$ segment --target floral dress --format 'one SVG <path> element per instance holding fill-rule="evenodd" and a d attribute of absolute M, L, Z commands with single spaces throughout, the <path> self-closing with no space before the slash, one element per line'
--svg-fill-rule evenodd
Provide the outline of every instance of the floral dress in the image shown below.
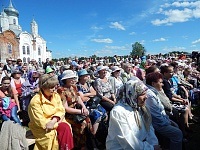
<path fill-rule="evenodd" d="M 64 105 L 65 103 L 66 101 L 69 107 L 76 109 L 76 105 L 78 101 L 78 98 L 79 94 L 76 86 L 72 86 L 69 88 L 63 87 L 59 87 L 57 90 L 57 91 L 60 95 Z M 86 140 L 86 135 L 80 133 L 81 125 L 80 123 L 76 123 L 73 119 L 73 115 L 66 112 L 65 116 L 66 120 L 66 121 L 70 123 L 72 127 L 73 136 L 74 140 L 74 147 L 76 148 L 80 148 L 85 146 Z"/>
<path fill-rule="evenodd" d="M 90 112 L 89 116 L 92 124 L 98 123 L 99 122 L 103 119 L 106 118 L 107 114 L 106 115 L 106 110 L 99 104 L 98 103 L 97 108 L 93 109 L 90 110 Z M 91 84 L 87 83 L 87 86 L 89 87 L 85 88 L 84 88 L 82 84 L 78 83 L 77 85 L 78 89 L 78 91 L 84 93 L 82 94 L 89 93 L 90 93 L 90 90 Z M 83 103 L 87 106 L 87 102 Z"/>

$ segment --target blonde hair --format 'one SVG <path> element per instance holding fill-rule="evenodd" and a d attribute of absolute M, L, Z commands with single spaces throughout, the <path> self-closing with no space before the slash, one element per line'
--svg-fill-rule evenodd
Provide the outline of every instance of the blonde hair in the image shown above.
<path fill-rule="evenodd" d="M 39 88 L 42 89 L 47 89 L 55 87 L 59 82 L 56 76 L 54 74 L 54 76 L 47 74 L 42 75 L 39 79 Z"/>

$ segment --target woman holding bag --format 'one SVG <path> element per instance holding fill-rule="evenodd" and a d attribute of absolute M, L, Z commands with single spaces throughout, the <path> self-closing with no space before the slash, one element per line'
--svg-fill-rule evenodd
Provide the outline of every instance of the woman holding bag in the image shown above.
<path fill-rule="evenodd" d="M 76 117 L 77 116 L 82 117 L 80 116 L 87 116 L 89 115 L 89 111 L 88 110 L 85 106 L 80 96 L 79 95 L 76 85 L 77 76 L 76 75 L 72 70 L 65 70 L 63 73 L 62 81 L 64 85 L 63 87 L 59 87 L 58 90 L 57 90 L 61 97 L 64 106 L 66 111 L 66 117 L 65 115 L 66 120 L 72 125 L 73 136 L 74 135 L 75 148 L 79 149 L 83 149 L 85 146 L 86 137 L 84 131 L 85 128 L 87 127 L 88 119 L 85 117 L 86 119 L 81 122 L 77 122 Z"/>
<path fill-rule="evenodd" d="M 96 97 L 96 92 L 92 86 L 87 82 L 89 78 L 89 76 L 88 72 L 84 69 L 83 69 L 79 71 L 78 72 L 79 80 L 77 85 L 80 96 L 83 101 L 87 107 L 91 110 L 89 115 L 92 125 L 92 129 L 91 131 L 93 135 L 95 135 L 97 131 L 99 124 L 99 122 L 103 119 L 107 120 L 106 119 L 107 117 L 106 110 L 99 104 L 92 100 L 96 99 L 93 97 Z M 91 108 L 89 102 L 92 101 L 91 103 L 95 104 L 96 106 L 96 108 Z M 99 97 L 98 99 L 100 99 Z M 93 105 L 92 107 L 94 107 Z"/>
<path fill-rule="evenodd" d="M 108 68 L 107 66 L 98 66 L 96 72 L 97 72 L 99 76 L 95 81 L 94 85 L 96 92 L 97 90 L 97 95 L 101 98 L 101 102 L 100 103 L 105 110 L 109 112 L 111 111 L 114 106 L 116 102 L 116 98 L 114 92 L 114 90 L 110 82 L 106 76 Z"/>

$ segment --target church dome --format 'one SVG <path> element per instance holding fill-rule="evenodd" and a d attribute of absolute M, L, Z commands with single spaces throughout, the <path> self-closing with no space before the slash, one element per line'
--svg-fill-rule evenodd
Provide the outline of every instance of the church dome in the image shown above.
<path fill-rule="evenodd" d="M 33 19 L 31 23 L 31 24 L 36 25 L 37 25 L 36 21 Z"/>
<path fill-rule="evenodd" d="M 4 9 L 4 12 L 9 16 L 14 16 L 18 17 L 19 15 L 18 9 L 17 11 L 13 6 L 11 0 L 10 3 L 8 7 Z"/>

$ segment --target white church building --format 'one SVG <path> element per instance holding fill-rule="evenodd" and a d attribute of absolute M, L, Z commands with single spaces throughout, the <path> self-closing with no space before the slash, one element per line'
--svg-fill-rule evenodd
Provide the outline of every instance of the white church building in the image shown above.
<path fill-rule="evenodd" d="M 52 54 L 50 50 L 47 50 L 46 41 L 39 35 L 38 30 L 38 25 L 34 19 L 32 21 L 30 24 L 30 29 L 31 29 L 30 33 L 26 31 L 23 31 L 22 28 L 19 23 L 19 11 L 14 8 L 11 0 L 10 1 L 9 6 L 3 9 L 0 15 L 0 61 L 4 63 L 6 58 L 11 57 L 15 59 L 20 58 L 21 58 L 23 62 L 28 62 L 32 60 L 33 59 L 39 62 L 45 62 L 47 58 L 52 59 Z"/>

